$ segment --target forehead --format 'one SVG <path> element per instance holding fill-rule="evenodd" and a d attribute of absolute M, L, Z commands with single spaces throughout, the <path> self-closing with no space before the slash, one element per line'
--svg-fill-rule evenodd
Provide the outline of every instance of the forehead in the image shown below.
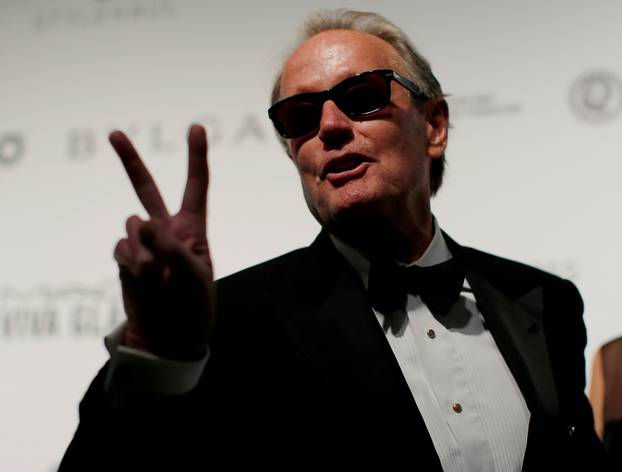
<path fill-rule="evenodd" d="M 294 52 L 285 64 L 281 80 L 281 97 L 286 97 L 297 93 L 323 90 L 329 88 L 341 80 L 357 73 L 377 69 L 394 69 L 400 61 L 396 51 L 389 43 L 371 34 L 348 30 L 329 30 L 318 34 L 303 42 Z"/>

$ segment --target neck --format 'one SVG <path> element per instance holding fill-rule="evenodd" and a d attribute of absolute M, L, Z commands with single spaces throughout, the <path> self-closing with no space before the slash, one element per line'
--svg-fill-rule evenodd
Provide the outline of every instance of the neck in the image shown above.
<path fill-rule="evenodd" d="M 401 221 L 397 225 L 387 221 L 380 221 L 350 222 L 339 227 L 330 229 L 334 234 L 348 244 L 370 257 L 375 256 L 386 257 L 408 263 L 416 260 L 425 252 L 433 237 L 435 228 L 431 212 L 426 212 L 418 218 L 407 221 Z"/>

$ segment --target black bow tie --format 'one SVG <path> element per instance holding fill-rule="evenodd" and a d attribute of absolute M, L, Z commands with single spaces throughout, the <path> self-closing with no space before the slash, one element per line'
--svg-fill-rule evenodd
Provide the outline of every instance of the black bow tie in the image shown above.
<path fill-rule="evenodd" d="M 459 297 L 465 278 L 465 267 L 457 258 L 453 258 L 440 264 L 426 267 L 413 266 L 407 267 L 401 267 L 392 261 L 385 259 L 375 259 L 371 260 L 368 284 L 368 292 L 372 306 L 381 313 L 386 314 L 405 306 L 407 294 L 419 295 L 431 311 L 436 314 L 446 314 Z"/>

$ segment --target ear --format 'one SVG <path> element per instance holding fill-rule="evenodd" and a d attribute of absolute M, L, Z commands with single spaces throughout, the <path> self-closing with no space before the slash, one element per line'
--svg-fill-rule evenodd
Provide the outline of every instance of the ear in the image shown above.
<path fill-rule="evenodd" d="M 425 109 L 426 123 L 427 153 L 429 157 L 433 159 L 440 158 L 443 154 L 447 146 L 449 121 L 449 115 L 448 106 L 444 98 L 440 97 L 429 101 L 424 105 Z"/>

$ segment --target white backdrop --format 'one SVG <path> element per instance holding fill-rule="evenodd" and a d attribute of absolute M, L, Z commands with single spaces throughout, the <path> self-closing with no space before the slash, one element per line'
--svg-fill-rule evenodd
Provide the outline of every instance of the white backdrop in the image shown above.
<path fill-rule="evenodd" d="M 190 122 L 202 122 L 209 128 L 211 175 L 209 233 L 218 277 L 310 242 L 319 228 L 305 208 L 294 169 L 280 149 L 266 115 L 271 79 L 306 13 L 335 2 L 265 0 L 261 2 L 181 0 L 0 0 L 0 373 L 0 471 L 53 471 L 77 426 L 77 403 L 106 355 L 101 339 L 122 317 L 112 250 L 130 213 L 144 214 L 105 136 L 114 127 L 130 132 L 172 208 L 179 204 L 185 176 L 185 133 Z M 588 360 L 599 345 L 622 332 L 617 289 L 620 278 L 616 266 L 622 259 L 620 214 L 622 162 L 622 29 L 622 3 L 615 1 L 552 0 L 519 2 L 386 0 L 349 2 L 342 6 L 379 11 L 402 27 L 430 60 L 449 97 L 452 120 L 447 178 L 432 207 L 441 224 L 457 241 L 541 267 L 574 280 L 584 296 L 589 337 Z"/>

